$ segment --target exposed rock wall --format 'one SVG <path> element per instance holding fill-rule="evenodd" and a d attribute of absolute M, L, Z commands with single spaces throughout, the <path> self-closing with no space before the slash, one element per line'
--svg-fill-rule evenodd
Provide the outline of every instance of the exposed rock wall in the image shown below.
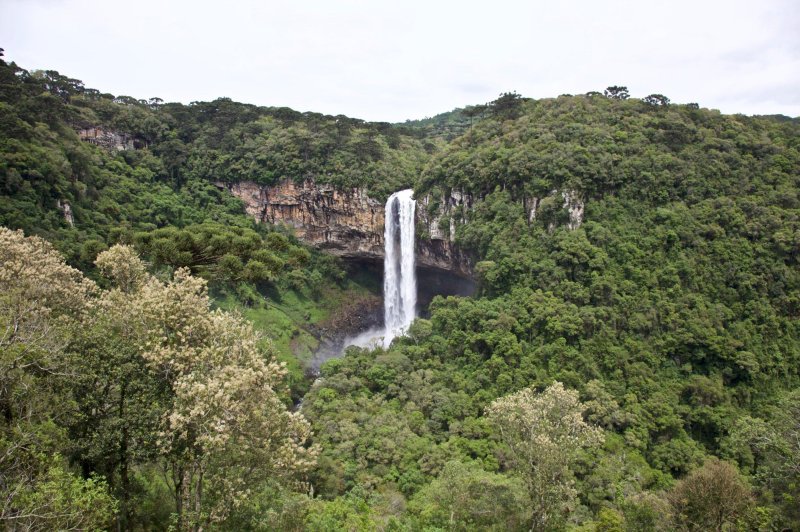
<path fill-rule="evenodd" d="M 456 224 L 462 224 L 466 223 L 465 213 L 472 208 L 472 196 L 460 191 L 454 191 L 437 199 L 429 195 L 417 199 L 416 221 L 418 230 L 423 228 L 424 238 L 418 240 L 417 248 L 418 256 L 418 262 L 425 264 L 449 264 L 458 265 L 457 268 L 444 268 L 466 277 L 472 277 L 472 260 L 455 245 Z"/>
<path fill-rule="evenodd" d="M 584 201 L 580 198 L 579 194 L 572 190 L 568 190 L 561 193 L 564 200 L 563 208 L 567 209 L 569 216 L 568 229 L 573 230 L 579 228 L 583 221 L 583 217 L 585 206 Z"/>
<path fill-rule="evenodd" d="M 546 198 L 532 197 L 526 204 L 525 208 L 529 210 L 528 218 L 530 223 L 536 220 L 539 208 L 542 204 L 542 199 L 558 197 L 560 195 L 563 200 L 563 204 L 562 208 L 567 211 L 569 218 L 566 225 L 571 230 L 577 229 L 582 225 L 585 207 L 585 203 L 578 192 L 574 190 L 563 190 L 559 193 L 559 189 L 553 189 Z M 548 225 L 549 230 L 553 230 L 557 224 L 552 223 Z"/>
<path fill-rule="evenodd" d="M 94 144 L 111 151 L 117 150 L 118 151 L 134 149 L 134 142 L 132 138 L 126 135 L 99 127 L 91 127 L 77 131 L 81 140 Z"/>
<path fill-rule="evenodd" d="M 292 226 L 300 240 L 315 247 L 346 258 L 378 261 L 384 258 L 384 204 L 369 197 L 363 189 L 337 190 L 332 185 L 318 184 L 309 180 L 299 183 L 287 180 L 273 186 L 268 186 L 247 182 L 229 184 L 217 183 L 244 201 L 246 212 L 259 221 Z M 417 200 L 417 234 L 424 233 L 425 237 L 417 239 L 417 262 L 420 266 L 445 270 L 466 277 L 472 276 L 472 261 L 454 245 L 455 222 L 451 216 L 456 207 L 464 203 L 464 196 L 453 192 L 450 197 L 442 198 L 432 215 L 429 208 L 432 200 L 428 197 Z M 446 216 L 450 219 L 449 231 L 443 233 L 439 224 Z"/>
<path fill-rule="evenodd" d="M 59 210 L 61 210 L 65 220 L 70 226 L 74 226 L 74 217 L 72 211 L 71 206 L 68 201 L 64 200 L 63 201 L 59 199 L 56 203 Z"/>
<path fill-rule="evenodd" d="M 294 228 L 296 236 L 306 243 L 340 256 L 378 259 L 383 257 L 383 205 L 367 196 L 360 188 L 342 192 L 327 185 L 318 185 L 309 180 L 299 184 L 289 180 L 274 186 L 265 186 L 250 182 L 245 182 L 223 185 L 244 202 L 247 213 L 262 222 L 288 225 Z"/>

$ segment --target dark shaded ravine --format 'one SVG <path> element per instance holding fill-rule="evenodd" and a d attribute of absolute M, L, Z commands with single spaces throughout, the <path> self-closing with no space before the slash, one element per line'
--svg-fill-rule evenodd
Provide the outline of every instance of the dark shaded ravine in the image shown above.
<path fill-rule="evenodd" d="M 382 328 L 384 320 L 381 291 L 383 275 L 383 262 L 376 260 L 362 260 L 352 259 L 347 261 L 348 275 L 357 277 L 367 285 L 375 288 L 380 298 L 376 300 L 377 304 L 361 305 L 351 309 L 343 309 L 344 313 L 335 320 L 331 327 L 316 331 L 320 340 L 320 346 L 309 364 L 309 372 L 311 376 L 317 376 L 320 367 L 325 361 L 342 355 L 347 346 L 347 341 L 368 330 Z M 430 303 L 436 295 L 447 296 L 471 296 L 476 293 L 477 285 L 474 280 L 460 276 L 445 270 L 418 266 L 416 271 L 417 279 L 417 317 L 426 318 L 430 315 L 429 310 Z"/>

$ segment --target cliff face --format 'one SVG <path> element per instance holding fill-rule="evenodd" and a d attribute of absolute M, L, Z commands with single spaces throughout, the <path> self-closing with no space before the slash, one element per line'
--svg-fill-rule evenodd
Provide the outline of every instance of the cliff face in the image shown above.
<path fill-rule="evenodd" d="M 246 212 L 259 221 L 292 226 L 301 241 L 336 255 L 353 259 L 380 261 L 384 255 L 384 204 L 369 197 L 363 189 L 337 190 L 331 186 L 308 181 L 299 184 L 289 179 L 273 186 L 265 186 L 250 182 L 227 184 L 217 183 L 245 202 Z M 450 218 L 450 230 L 445 233 L 440 227 L 442 219 L 449 215 L 453 207 L 459 204 L 460 198 L 443 198 L 430 215 L 431 198 L 425 197 L 417 202 L 416 218 L 417 232 L 426 234 L 417 240 L 417 262 L 420 266 L 448 271 L 466 277 L 472 276 L 472 264 L 469 257 L 454 246 L 454 221 Z"/>
<path fill-rule="evenodd" d="M 434 198 L 429 195 L 418 198 L 416 212 L 416 225 L 418 234 L 421 228 L 426 237 L 417 240 L 417 254 L 419 263 L 428 264 L 451 271 L 463 277 L 472 278 L 473 274 L 471 257 L 461 251 L 455 244 L 456 223 L 466 223 L 462 214 L 472 208 L 472 197 L 461 192 L 453 191 L 451 193 L 440 198 Z M 450 267 L 435 266 L 440 265 L 451 265 Z"/>
<path fill-rule="evenodd" d="M 99 127 L 90 127 L 78 131 L 79 138 L 84 141 L 97 145 L 110 151 L 116 151 L 131 150 L 135 148 L 133 139 L 126 135 Z"/>

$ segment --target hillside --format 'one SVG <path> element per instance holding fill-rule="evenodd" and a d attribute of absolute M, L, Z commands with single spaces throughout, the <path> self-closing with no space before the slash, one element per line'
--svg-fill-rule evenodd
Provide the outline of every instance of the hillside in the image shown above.
<path fill-rule="evenodd" d="M 216 518 L 207 516 L 225 496 L 221 487 L 193 519 L 222 529 L 545 530 L 793 529 L 798 527 L 800 403 L 800 121 L 795 118 L 728 115 L 654 95 L 639 101 L 615 86 L 607 92 L 533 100 L 508 92 L 493 102 L 402 125 L 379 124 L 218 100 L 181 105 L 101 94 L 55 72 L 26 72 L 3 62 L 0 71 L 0 225 L 47 239 L 75 266 L 106 289 L 115 285 L 93 262 L 116 243 L 131 244 L 159 280 L 180 285 L 180 266 L 207 280 L 218 307 L 238 309 L 274 342 L 264 356 L 293 364 L 281 401 L 303 398 L 299 412 L 311 425 L 315 467 L 299 467 L 301 484 L 260 477 Z M 331 257 L 306 247 L 281 228 L 255 223 L 219 182 L 273 184 L 284 179 L 329 183 L 340 189 L 362 187 L 378 200 L 401 188 L 413 187 L 418 198 L 458 196 L 462 202 L 439 224 L 453 227 L 456 245 L 476 258 L 477 296 L 435 298 L 428 313 L 388 349 L 349 349 L 345 357 L 329 361 L 309 391 L 296 355 L 316 347 L 312 329 L 355 300 L 375 298 L 375 288 Z M 110 460 L 85 438 L 107 426 L 88 414 L 95 405 L 77 401 L 74 413 L 38 404 L 38 423 L 70 428 L 51 444 L 65 457 L 57 472 L 87 482 L 96 473 L 108 484 L 90 485 L 92 497 L 122 500 L 121 526 L 136 529 L 165 528 L 175 510 L 161 497 L 171 486 L 158 480 L 159 450 L 149 446 L 126 461 Z M 76 398 L 83 389 L 36 375 L 53 397 Z M 241 473 L 233 454 L 224 454 L 208 471 Z M 110 148 L 80 139 L 79 131 L 109 132 Z M 8 414 L 1 442 L 7 449 L 20 439 Z M 158 382 L 141 384 L 143 390 L 158 390 L 158 405 L 174 404 Z M 166 406 L 136 426 L 153 431 Z M 34 498 L 45 483 L 33 475 L 28 486 Z M 114 338 L 122 332 L 101 323 L 98 330 Z M 3 299 L 3 323 L 9 323 L 11 304 Z M 113 382 L 119 375 L 107 371 L 96 378 Z M 80 335 L 69 344 L 95 345 Z M 131 346 L 129 363 L 142 364 Z"/>
<path fill-rule="evenodd" d="M 483 298 L 435 300 L 429 320 L 418 320 L 409 338 L 386 352 L 354 352 L 324 369 L 325 378 L 306 399 L 306 410 L 322 440 L 328 470 L 319 474 L 334 495 L 362 484 L 390 485 L 424 506 L 432 488 L 425 488 L 446 461 L 477 462 L 488 472 L 512 468 L 483 413 L 494 399 L 532 385 L 541 390 L 555 380 L 579 391 L 587 406 L 585 417 L 606 429 L 606 447 L 582 458 L 576 467 L 578 497 L 567 521 L 576 524 L 611 507 L 629 520 L 640 511 L 641 494 L 661 491 L 714 455 L 731 460 L 754 479 L 764 508 L 783 507 L 785 519 L 795 519 L 796 483 L 772 468 L 789 456 L 772 454 L 756 442 L 770 439 L 771 430 L 797 430 L 796 420 L 787 422 L 782 412 L 797 412 L 798 363 L 800 359 L 798 317 L 800 229 L 799 121 L 786 118 L 727 116 L 692 105 L 663 105 L 591 95 L 516 103 L 506 115 L 482 120 L 435 155 L 420 178 L 417 191 L 458 190 L 470 199 L 458 215 L 457 242 L 477 252 Z M 579 198 L 585 209 L 582 226 L 571 230 L 563 192 Z M 345 429 L 345 421 L 359 427 L 355 449 Z"/>

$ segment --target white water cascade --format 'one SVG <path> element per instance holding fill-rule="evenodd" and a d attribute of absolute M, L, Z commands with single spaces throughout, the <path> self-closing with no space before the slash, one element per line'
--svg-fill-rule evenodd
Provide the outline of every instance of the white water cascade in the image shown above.
<path fill-rule="evenodd" d="M 415 265 L 415 227 L 414 222 L 416 202 L 413 198 L 413 190 L 407 189 L 392 194 L 387 201 L 385 209 L 385 233 L 384 284 L 384 320 L 385 328 L 383 338 L 383 347 L 388 347 L 394 337 L 404 334 L 416 315 L 416 307 L 417 291 Z"/>
<path fill-rule="evenodd" d="M 385 213 L 384 304 L 384 328 L 371 328 L 359 334 L 345 338 L 337 352 L 326 351 L 318 354 L 313 363 L 316 368 L 326 360 L 334 356 L 340 356 L 349 345 L 371 349 L 382 346 L 387 348 L 394 338 L 404 334 L 416 316 L 417 288 L 415 266 L 415 227 L 414 222 L 416 202 L 413 198 L 413 190 L 408 189 L 394 193 L 386 202 Z"/>

